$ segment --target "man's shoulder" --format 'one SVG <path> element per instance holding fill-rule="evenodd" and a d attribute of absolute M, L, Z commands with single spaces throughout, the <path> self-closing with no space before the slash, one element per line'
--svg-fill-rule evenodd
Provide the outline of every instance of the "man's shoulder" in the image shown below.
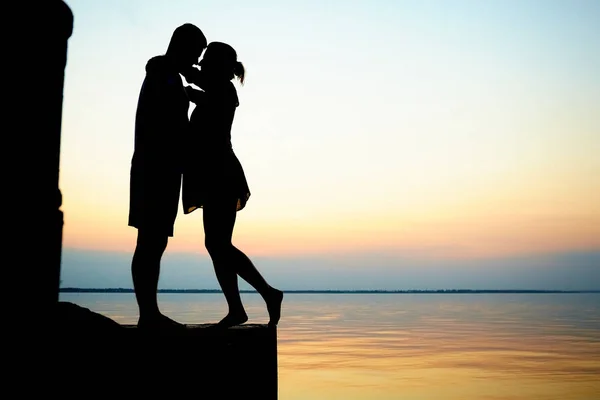
<path fill-rule="evenodd" d="M 181 80 L 179 74 L 173 64 L 168 57 L 163 55 L 159 55 L 151 58 L 148 61 L 145 68 L 146 74 L 146 79 L 151 79 L 155 78 L 160 79 L 168 79 L 176 82 L 177 77 L 181 83 Z"/>
<path fill-rule="evenodd" d="M 146 74 L 142 85 L 152 92 L 154 90 L 149 88 L 163 88 L 161 90 L 172 88 L 179 90 L 183 87 L 183 83 L 180 74 L 175 70 L 164 65 L 160 65 L 161 61 L 157 62 L 151 62 L 155 65 L 146 68 Z"/>

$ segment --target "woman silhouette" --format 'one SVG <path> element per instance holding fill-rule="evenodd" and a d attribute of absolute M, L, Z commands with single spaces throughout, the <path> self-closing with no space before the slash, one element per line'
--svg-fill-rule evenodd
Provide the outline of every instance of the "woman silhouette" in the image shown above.
<path fill-rule="evenodd" d="M 201 87 L 203 91 L 195 90 L 189 86 L 185 89 L 190 99 L 196 106 L 190 119 L 189 143 L 186 147 L 186 165 L 183 175 L 182 198 L 184 214 L 188 214 L 199 208 L 203 208 L 203 221 L 206 247 L 212 260 L 216 276 L 228 304 L 228 313 L 217 325 L 227 327 L 245 323 L 248 319 L 240 297 L 237 275 L 253 286 L 266 302 L 270 326 L 276 326 L 280 317 L 283 292 L 268 284 L 247 256 L 232 244 L 232 235 L 236 219 L 236 213 L 244 208 L 250 196 L 250 192 L 243 168 L 233 150 L 231 140 L 231 129 L 236 109 L 239 104 L 236 90 L 232 81 L 235 77 L 243 85 L 245 72 L 244 67 L 237 59 L 237 53 L 230 45 L 220 42 L 212 42 L 208 46 L 200 63 L 201 70 L 195 68 L 183 74 L 187 81 Z"/>

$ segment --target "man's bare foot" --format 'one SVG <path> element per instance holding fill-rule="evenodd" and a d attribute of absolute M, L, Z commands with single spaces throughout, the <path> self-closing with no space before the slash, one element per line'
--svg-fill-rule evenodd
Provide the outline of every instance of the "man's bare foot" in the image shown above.
<path fill-rule="evenodd" d="M 159 314 L 151 317 L 140 318 L 137 325 L 138 329 L 150 330 L 155 331 L 167 331 L 182 330 L 186 329 L 186 325 L 175 321 L 172 319 L 162 314 Z"/>
<path fill-rule="evenodd" d="M 238 325 L 244 324 L 249 319 L 245 311 L 235 313 L 231 313 L 231 312 L 215 325 L 218 327 L 221 328 L 227 328 Z"/>
<path fill-rule="evenodd" d="M 281 313 L 281 306 L 283 298 L 283 292 L 276 289 L 272 289 L 271 293 L 267 296 L 265 298 L 266 303 L 269 316 L 270 319 L 268 325 L 271 326 L 277 326 L 280 319 Z"/>

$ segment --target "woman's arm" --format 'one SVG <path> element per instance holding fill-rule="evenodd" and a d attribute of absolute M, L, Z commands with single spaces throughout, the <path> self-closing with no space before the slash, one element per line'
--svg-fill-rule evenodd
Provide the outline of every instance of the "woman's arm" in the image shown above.
<path fill-rule="evenodd" d="M 206 80 L 204 79 L 204 75 L 201 70 L 193 66 L 190 67 L 183 71 L 182 74 L 185 78 L 187 82 L 195 85 L 199 87 L 204 90 L 206 90 Z"/>
<path fill-rule="evenodd" d="M 207 95 L 204 91 L 195 89 L 190 86 L 186 86 L 185 91 L 190 101 L 196 104 L 197 105 L 206 103 L 206 99 Z"/>

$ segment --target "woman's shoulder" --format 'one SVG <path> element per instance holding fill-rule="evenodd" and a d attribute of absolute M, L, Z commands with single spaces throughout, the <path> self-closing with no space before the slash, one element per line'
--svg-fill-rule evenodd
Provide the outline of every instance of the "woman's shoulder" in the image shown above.
<path fill-rule="evenodd" d="M 209 94 L 209 98 L 213 100 L 217 104 L 221 106 L 228 106 L 235 107 L 239 106 L 239 101 L 236 89 L 232 82 L 227 82 L 227 83 L 212 87 L 211 89 L 206 92 Z"/>
<path fill-rule="evenodd" d="M 236 88 L 232 82 L 216 83 L 212 82 L 210 85 L 206 85 L 205 93 L 207 97 L 206 99 L 208 104 L 223 106 L 231 106 L 236 107 L 239 105 L 239 101 Z"/>

